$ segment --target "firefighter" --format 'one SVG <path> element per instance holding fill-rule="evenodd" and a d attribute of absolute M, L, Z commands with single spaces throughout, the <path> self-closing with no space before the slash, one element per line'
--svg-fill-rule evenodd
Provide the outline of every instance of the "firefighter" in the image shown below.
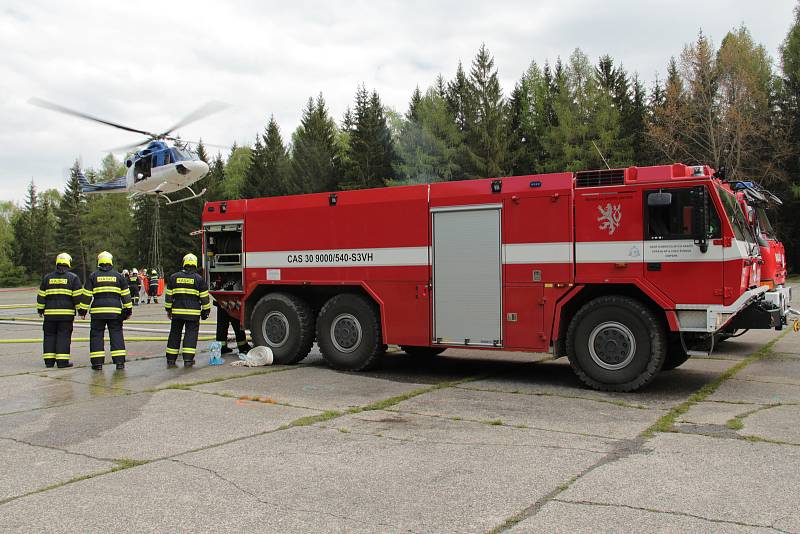
<path fill-rule="evenodd" d="M 169 277 L 165 293 L 165 306 L 168 316 L 171 320 L 171 326 L 166 351 L 167 367 L 175 367 L 178 354 L 182 352 L 184 367 L 191 367 L 194 363 L 199 327 L 199 321 L 207 319 L 210 313 L 210 305 L 208 288 L 204 278 L 197 273 L 197 257 L 190 253 L 184 256 L 182 264 L 183 268 Z M 181 352 L 181 338 L 184 328 L 183 347 Z"/>
<path fill-rule="evenodd" d="M 157 271 L 155 269 L 151 269 L 151 274 L 148 280 L 148 297 L 147 302 L 149 305 L 151 297 L 156 304 L 158 303 L 158 289 L 159 279 Z"/>
<path fill-rule="evenodd" d="M 133 268 L 128 278 L 129 287 L 131 294 L 133 306 L 138 306 L 140 297 L 140 280 L 137 268 Z"/>
<path fill-rule="evenodd" d="M 229 325 L 233 328 L 237 344 L 238 353 L 248 353 L 252 348 L 247 341 L 245 332 L 242 329 L 239 321 L 234 317 L 228 314 L 226 310 L 215 300 L 213 305 L 217 307 L 216 328 L 216 341 L 222 342 L 221 354 L 231 353 L 232 349 L 227 346 L 228 332 Z"/>
<path fill-rule="evenodd" d="M 70 361 L 70 349 L 75 313 L 83 309 L 83 290 L 80 280 L 77 275 L 69 271 L 71 267 L 71 256 L 65 252 L 59 254 L 56 258 L 56 270 L 44 276 L 37 295 L 37 311 L 43 319 L 43 357 L 46 367 L 51 368 L 55 365 L 59 368 L 66 368 L 74 366 Z"/>
<path fill-rule="evenodd" d="M 112 360 L 116 365 L 116 369 L 125 369 L 126 352 L 122 327 L 123 321 L 130 317 L 132 313 L 131 295 L 127 279 L 113 268 L 113 257 L 108 251 L 103 251 L 98 256 L 98 269 L 89 276 L 84 289 L 84 295 L 91 315 L 90 332 L 90 358 L 92 370 L 101 370 L 105 359 L 104 344 L 104 333 L 107 326 L 109 335 Z M 83 309 L 82 316 L 87 312 Z"/>

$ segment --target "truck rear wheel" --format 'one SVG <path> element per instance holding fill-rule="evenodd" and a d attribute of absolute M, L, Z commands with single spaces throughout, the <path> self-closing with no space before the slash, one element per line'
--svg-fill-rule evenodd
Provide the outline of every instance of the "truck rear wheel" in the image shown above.
<path fill-rule="evenodd" d="M 284 293 L 270 293 L 260 299 L 253 310 L 250 323 L 252 337 L 256 345 L 269 347 L 273 352 L 274 362 L 278 364 L 294 364 L 305 358 L 310 352 L 314 339 L 314 322 L 313 315 L 309 307 L 303 300 L 296 296 Z"/>
<path fill-rule="evenodd" d="M 320 311 L 317 320 L 317 339 L 321 353 L 330 366 L 337 369 L 353 371 L 365 370 L 374 366 L 385 353 L 376 306 L 362 296 L 353 294 L 339 294 L 328 300 Z"/>
<path fill-rule="evenodd" d="M 416 346 L 400 345 L 400 347 L 408 356 L 423 358 L 436 356 L 440 354 L 446 350 L 445 348 L 437 347 L 420 346 Z"/>
<path fill-rule="evenodd" d="M 574 315 L 567 332 L 567 352 L 572 369 L 584 383 L 593 389 L 624 392 L 635 390 L 649 383 L 662 367 L 666 353 L 666 337 L 661 323 L 652 311 L 638 301 L 631 298 L 620 296 L 604 296 L 588 302 Z"/>

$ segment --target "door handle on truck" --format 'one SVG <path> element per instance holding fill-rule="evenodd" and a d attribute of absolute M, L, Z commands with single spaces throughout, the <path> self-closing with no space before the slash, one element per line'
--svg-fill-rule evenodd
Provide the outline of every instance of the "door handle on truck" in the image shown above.
<path fill-rule="evenodd" d="M 647 263 L 647 270 L 650 271 L 661 271 L 661 263 L 659 262 L 657 263 Z"/>

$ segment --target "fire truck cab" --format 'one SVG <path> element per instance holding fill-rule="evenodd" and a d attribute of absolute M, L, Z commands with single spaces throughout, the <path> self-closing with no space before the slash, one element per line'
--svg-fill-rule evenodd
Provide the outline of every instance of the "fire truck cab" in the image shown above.
<path fill-rule="evenodd" d="M 759 247 L 732 190 L 723 186 L 708 166 L 673 165 L 521 176 L 328 193 L 207 203 L 203 211 L 205 268 L 213 296 L 224 310 L 243 321 L 257 344 L 271 347 L 278 364 L 302 361 L 316 341 L 325 360 L 334 368 L 359 371 L 377 364 L 389 344 L 398 345 L 410 355 L 433 356 L 451 347 L 552 353 L 556 357 L 567 355 L 577 376 L 591 388 L 628 392 L 648 384 L 658 372 L 680 366 L 696 347 L 735 320 L 743 327 L 779 328 L 782 310 L 763 299 L 768 288 L 761 285 Z"/>

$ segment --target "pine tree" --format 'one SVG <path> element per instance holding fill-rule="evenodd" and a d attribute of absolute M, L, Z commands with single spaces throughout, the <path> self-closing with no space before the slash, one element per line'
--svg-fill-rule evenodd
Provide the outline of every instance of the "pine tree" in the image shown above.
<path fill-rule="evenodd" d="M 529 174 L 541 171 L 546 158 L 543 143 L 545 133 L 550 125 L 551 105 L 549 94 L 549 81 L 545 75 L 549 73 L 549 68 L 543 73 L 534 61 L 515 86 L 508 103 L 509 169 L 513 174 Z"/>
<path fill-rule="evenodd" d="M 446 101 L 434 87 L 421 97 L 416 105 L 416 120 L 405 119 L 400 130 L 397 145 L 398 160 L 395 165 L 399 181 L 391 181 L 391 185 L 418 183 L 425 183 L 449 180 L 460 173 L 458 159 L 459 151 L 463 145 L 463 135 L 452 120 Z"/>
<path fill-rule="evenodd" d="M 466 132 L 466 141 L 469 157 L 469 166 L 466 170 L 468 177 L 487 177 L 500 176 L 507 171 L 507 151 L 508 145 L 506 125 L 506 107 L 493 59 L 485 45 L 481 45 L 473 62 L 468 81 L 468 104 L 465 110 Z"/>
<path fill-rule="evenodd" d="M 208 184 L 208 190 L 206 194 L 206 199 L 210 201 L 225 200 L 224 192 L 225 170 L 225 165 L 222 156 L 219 152 L 210 165 Z"/>
<path fill-rule="evenodd" d="M 338 150 L 336 144 L 337 131 L 335 123 L 328 113 L 322 94 L 319 94 L 316 100 L 309 98 L 300 123 L 292 137 L 291 184 L 288 194 L 330 191 L 337 189 L 338 179 L 337 171 L 338 165 Z"/>
<path fill-rule="evenodd" d="M 285 145 L 277 122 L 273 115 L 268 125 L 266 133 L 264 137 L 264 145 L 266 180 L 262 183 L 261 196 L 267 197 L 284 195 L 288 194 L 290 165 L 288 151 Z"/>
<path fill-rule="evenodd" d="M 80 189 L 78 174 L 81 170 L 77 159 L 70 170 L 70 176 L 67 182 L 64 193 L 55 213 L 59 230 L 56 241 L 59 249 L 68 253 L 73 257 L 72 270 L 80 276 L 84 282 L 89 271 L 89 264 L 87 256 L 86 238 L 84 228 L 86 223 L 88 210 L 86 200 Z"/>
<path fill-rule="evenodd" d="M 244 177 L 240 192 L 241 198 L 257 198 L 261 196 L 262 184 L 266 180 L 265 157 L 264 147 L 261 141 L 261 136 L 257 134 L 250 158 L 250 162 Z"/>
<path fill-rule="evenodd" d="M 369 93 L 363 85 L 356 91 L 355 109 L 350 120 L 348 160 L 348 182 L 340 184 L 340 188 L 346 189 L 361 188 L 384 187 L 385 181 L 394 178 L 393 164 L 396 158 L 393 142 L 381 101 L 376 91 Z"/>

